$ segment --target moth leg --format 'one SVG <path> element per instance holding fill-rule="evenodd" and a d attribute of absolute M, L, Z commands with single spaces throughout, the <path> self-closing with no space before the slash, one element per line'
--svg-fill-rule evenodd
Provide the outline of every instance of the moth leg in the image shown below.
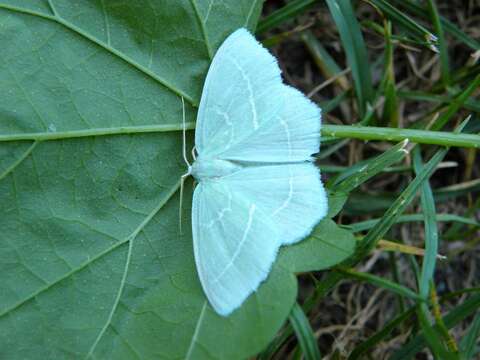
<path fill-rule="evenodd" d="M 179 231 L 180 235 L 183 235 L 182 230 L 182 223 L 183 203 L 183 196 L 184 184 L 185 180 L 191 173 L 191 168 L 189 165 L 188 172 L 182 175 L 180 179 L 180 186 L 179 213 Z"/>
<path fill-rule="evenodd" d="M 192 155 L 192 157 L 195 161 L 196 159 L 196 149 L 195 145 L 192 149 L 191 153 Z"/>
<path fill-rule="evenodd" d="M 183 96 L 181 97 L 182 103 L 182 137 L 183 139 L 182 154 L 184 161 L 189 168 L 190 168 L 191 165 L 188 160 L 186 154 L 186 121 L 185 108 L 185 104 Z"/>

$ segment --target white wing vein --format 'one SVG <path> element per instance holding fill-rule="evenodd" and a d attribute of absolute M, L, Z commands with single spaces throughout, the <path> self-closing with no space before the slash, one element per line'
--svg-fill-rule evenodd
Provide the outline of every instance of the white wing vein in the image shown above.
<path fill-rule="evenodd" d="M 252 121 L 254 129 L 254 130 L 258 129 L 259 125 L 258 121 L 258 117 L 254 96 L 254 94 L 251 82 L 247 74 L 243 68 L 234 57 L 229 57 L 230 61 L 232 61 L 232 62 L 239 71 L 241 75 L 247 86 L 248 91 L 249 95 L 249 102 L 252 113 Z"/>
<path fill-rule="evenodd" d="M 216 278 L 215 278 L 213 282 L 216 283 L 222 278 L 233 265 L 238 257 L 245 243 L 249 233 L 252 225 L 253 217 L 256 208 L 255 204 L 252 204 L 249 209 L 249 216 L 246 227 L 243 234 L 242 238 L 237 247 L 230 261 L 229 262 Z"/>

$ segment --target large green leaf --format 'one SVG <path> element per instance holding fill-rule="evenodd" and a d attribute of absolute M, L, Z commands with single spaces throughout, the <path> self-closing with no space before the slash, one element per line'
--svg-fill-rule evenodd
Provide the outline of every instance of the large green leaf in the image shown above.
<path fill-rule="evenodd" d="M 188 220 L 189 204 L 184 204 L 185 222 L 183 236 L 178 231 L 178 191 L 180 175 L 186 170 L 181 157 L 181 94 L 187 102 L 188 121 L 193 121 L 203 82 L 211 57 L 224 38 L 239 26 L 255 27 L 261 8 L 261 0 L 188 1 L 169 0 L 117 1 L 109 0 L 0 0 L 0 157 L 0 357 L 8 359 L 47 359 L 96 358 L 100 359 L 217 358 L 244 358 L 261 350 L 275 334 L 288 315 L 296 295 L 296 281 L 293 273 L 302 269 L 301 262 L 319 270 L 350 255 L 350 245 L 339 255 L 333 248 L 322 251 L 324 241 L 340 235 L 349 245 L 355 241 L 333 223 L 321 223 L 316 229 L 323 234 L 285 250 L 285 260 L 277 262 L 269 278 L 241 309 L 228 318 L 217 316 L 207 303 L 197 279 Z M 185 198 L 190 200 L 192 184 L 187 182 Z"/>

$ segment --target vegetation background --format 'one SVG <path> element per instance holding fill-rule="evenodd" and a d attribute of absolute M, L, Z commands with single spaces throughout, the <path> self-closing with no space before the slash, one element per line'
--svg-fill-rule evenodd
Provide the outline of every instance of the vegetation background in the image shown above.
<path fill-rule="evenodd" d="M 0 0 L 0 359 L 257 359 L 479 359 L 480 299 L 478 276 L 480 183 L 479 164 L 480 5 L 478 1 L 408 0 L 267 0 Z M 329 213 L 303 242 L 282 248 L 267 280 L 230 317 L 221 317 L 210 307 L 199 282 L 194 259 L 189 212 L 192 184 L 185 186 L 184 232 L 179 232 L 179 179 L 187 170 L 182 154 L 185 109 L 186 129 L 193 130 L 205 76 L 216 50 L 228 35 L 240 27 L 248 27 L 279 59 L 286 82 L 302 90 L 323 108 L 322 148 L 316 158 L 329 193 Z M 187 131 L 187 144 L 193 146 L 193 131 Z"/>
<path fill-rule="evenodd" d="M 260 358 L 300 358 L 302 353 L 306 358 L 349 359 L 382 359 L 479 358 L 477 341 L 480 331 L 478 280 L 480 275 L 479 206 L 480 174 L 478 140 L 464 146 L 452 148 L 437 161 L 430 179 L 420 187 L 420 196 L 414 198 L 403 215 L 396 218 L 390 230 L 378 238 L 374 250 L 354 267 L 338 267 L 334 286 L 325 288 L 324 284 L 332 280 L 332 274 L 310 273 L 302 275 L 303 310 L 297 317 L 294 310 L 290 318 L 294 333 L 286 327 Z M 468 122 L 462 132 L 477 134 L 480 130 L 478 91 L 480 63 L 480 1 L 409 0 L 325 1 L 294 0 L 290 1 L 266 1 L 257 33 L 278 57 L 286 81 L 303 91 L 323 108 L 324 123 L 387 127 L 393 131 L 379 137 L 400 139 L 410 137 L 403 129 L 441 130 L 447 138 Z M 372 227 L 374 219 L 388 222 L 389 211 L 428 160 L 433 159 L 442 151 L 437 145 L 405 145 L 409 152 L 398 164 L 383 167 L 375 177 L 352 191 L 337 221 L 356 232 L 361 243 L 372 239 L 364 232 Z M 379 154 L 390 148 L 390 143 L 366 141 L 360 139 L 377 139 L 376 129 L 360 134 L 344 134 L 345 140 L 325 140 L 317 160 L 324 178 L 331 187 L 343 177 L 359 172 Z M 449 144 L 432 132 L 435 144 Z M 418 249 L 425 249 L 425 255 L 411 255 Z M 331 132 L 327 125 L 324 136 Z"/>

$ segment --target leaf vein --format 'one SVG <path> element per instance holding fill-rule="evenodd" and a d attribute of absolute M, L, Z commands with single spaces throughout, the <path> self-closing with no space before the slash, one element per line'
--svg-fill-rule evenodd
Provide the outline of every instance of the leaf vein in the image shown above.
<path fill-rule="evenodd" d="M 129 236 L 105 249 L 95 256 L 89 259 L 76 268 L 73 269 L 45 286 L 40 288 L 26 297 L 11 306 L 0 312 L 0 318 L 10 313 L 41 294 L 47 291 L 54 286 L 64 280 L 70 277 L 74 274 L 82 270 L 97 260 L 108 254 L 119 247 L 135 238 L 138 234 L 149 222 L 154 216 L 168 201 L 180 187 L 180 181 L 173 185 L 164 197 L 160 201 L 158 205 L 140 224 Z"/>
<path fill-rule="evenodd" d="M 324 244 L 346 254 L 350 254 L 350 252 L 334 244 L 327 241 L 319 236 L 313 235 L 312 237 L 318 240 Z"/>
<path fill-rule="evenodd" d="M 105 332 L 110 325 L 119 303 L 125 286 L 126 281 L 131 260 L 132 253 L 133 249 L 134 241 L 138 235 L 145 227 L 155 215 L 165 204 L 167 202 L 180 186 L 180 182 L 177 183 L 170 191 L 160 202 L 158 206 L 154 208 L 146 218 L 140 224 L 127 239 L 129 239 L 129 245 L 126 258 L 124 269 L 119 287 L 111 310 L 108 316 L 107 320 L 90 348 L 90 349 L 85 358 L 90 358 Z"/>
<path fill-rule="evenodd" d="M 110 28 L 109 23 L 108 16 L 105 5 L 105 0 L 101 0 L 101 4 L 104 17 L 105 28 L 107 40 L 107 45 L 109 46 L 111 45 L 111 41 Z"/>
<path fill-rule="evenodd" d="M 17 12 L 29 15 L 38 17 L 43 18 L 47 20 L 54 21 L 56 20 L 54 16 L 31 10 L 25 8 L 21 8 L 16 6 L 2 3 L 0 3 L 0 8 L 6 10 L 8 10 L 13 12 Z"/>
<path fill-rule="evenodd" d="M 213 53 L 209 42 L 206 30 L 206 25 L 204 21 L 202 21 L 196 1 L 197 0 L 190 0 L 190 2 L 194 10 L 195 16 L 197 19 L 202 32 L 202 34 L 207 51 L 210 61 L 213 57 Z"/>
<path fill-rule="evenodd" d="M 131 58 L 130 57 L 93 36 L 79 27 L 59 16 L 53 16 L 22 8 L 1 3 L 0 4 L 0 8 L 12 11 L 40 17 L 57 23 L 64 26 L 66 28 L 84 38 L 92 42 L 117 57 L 146 75 L 150 77 L 172 92 L 188 101 L 193 106 L 198 106 L 197 101 L 194 100 L 192 96 L 177 88 L 146 67 L 138 63 Z"/>
<path fill-rule="evenodd" d="M 141 360 L 142 358 L 138 352 L 128 340 L 113 326 L 112 327 L 112 331 L 115 332 L 122 342 L 131 350 L 134 355 L 135 353 L 136 358 Z"/>
<path fill-rule="evenodd" d="M 243 26 L 248 28 L 250 20 L 253 14 L 253 10 L 254 10 L 256 5 L 256 1 L 252 1 L 252 3 L 249 10 L 247 17 Z"/>
<path fill-rule="evenodd" d="M 52 12 L 56 17 L 57 13 L 57 12 L 55 7 L 53 3 L 53 0 L 48 0 L 48 4 Z"/>
<path fill-rule="evenodd" d="M 37 145 L 39 141 L 34 141 L 31 145 L 16 161 L 12 163 L 10 167 L 6 168 L 4 172 L 0 174 L 0 180 L 4 179 L 5 177 L 13 171 L 30 155 Z"/>
<path fill-rule="evenodd" d="M 134 241 L 135 237 L 132 237 L 129 242 L 127 254 L 124 268 L 120 284 L 113 304 L 106 321 L 104 325 L 101 329 L 95 340 L 91 346 L 86 356 L 87 359 L 92 355 L 96 347 L 100 341 L 108 327 L 110 325 L 117 308 L 124 289 L 127 277 L 130 264 Z"/>
<path fill-rule="evenodd" d="M 204 318 L 207 305 L 207 302 L 205 301 L 203 306 L 200 312 L 197 322 L 187 353 L 185 357 L 185 360 L 189 360 L 191 356 L 195 347 L 196 342 L 197 344 L 198 334 L 199 336 L 201 326 Z"/>

